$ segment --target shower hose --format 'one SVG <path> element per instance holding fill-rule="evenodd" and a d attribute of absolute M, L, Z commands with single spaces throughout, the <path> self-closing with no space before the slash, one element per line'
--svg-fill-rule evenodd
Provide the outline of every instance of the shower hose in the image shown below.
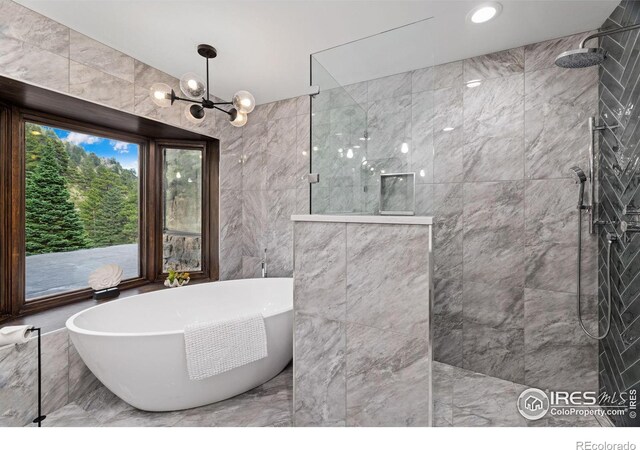
<path fill-rule="evenodd" d="M 577 263 L 577 313 L 580 326 L 586 335 L 593 339 L 600 340 L 605 338 L 609 332 L 611 324 L 612 298 L 611 297 L 611 250 L 612 244 L 617 238 L 612 235 L 608 235 L 607 240 L 607 325 L 602 335 L 593 335 L 587 330 L 582 320 L 581 303 L 581 253 L 582 243 L 581 239 L 582 233 L 582 209 L 579 209 L 578 220 L 578 240 Z"/>

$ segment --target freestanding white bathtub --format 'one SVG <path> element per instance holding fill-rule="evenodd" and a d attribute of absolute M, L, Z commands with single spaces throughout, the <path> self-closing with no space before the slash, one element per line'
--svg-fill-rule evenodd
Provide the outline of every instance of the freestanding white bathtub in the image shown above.
<path fill-rule="evenodd" d="M 267 278 L 214 282 L 164 290 L 125 298 L 87 309 L 69 318 L 66 324 L 72 341 L 86 365 L 104 385 L 119 397 L 136 408 L 148 411 L 169 411 L 197 407 L 232 397 L 262 384 L 277 375 L 292 360 L 292 322 L 293 290 L 292 280 L 287 278 Z M 204 380 L 193 381 L 188 378 L 183 329 L 189 324 L 250 314 L 262 311 L 265 322 L 268 345 L 268 357 Z"/>

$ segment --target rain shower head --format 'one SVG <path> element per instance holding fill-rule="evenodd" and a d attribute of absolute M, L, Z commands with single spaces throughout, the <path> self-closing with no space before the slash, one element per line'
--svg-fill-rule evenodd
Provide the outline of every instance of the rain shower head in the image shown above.
<path fill-rule="evenodd" d="M 601 48 L 579 48 L 572 50 L 566 51 L 560 54 L 555 60 L 555 64 L 560 67 L 568 69 L 589 67 L 597 65 L 603 62 L 606 57 L 606 51 Z"/>
<path fill-rule="evenodd" d="M 605 30 L 589 35 L 580 42 L 578 49 L 566 51 L 560 54 L 555 60 L 555 64 L 562 68 L 582 68 L 589 67 L 601 64 L 605 60 L 607 53 L 603 48 L 585 48 L 585 43 L 592 39 L 633 30 L 640 28 L 640 23 L 627 26 Z"/>
<path fill-rule="evenodd" d="M 571 169 L 574 173 L 575 177 L 576 177 L 578 182 L 583 183 L 587 182 L 587 178 L 583 170 L 577 166 L 575 166 L 571 167 Z"/>

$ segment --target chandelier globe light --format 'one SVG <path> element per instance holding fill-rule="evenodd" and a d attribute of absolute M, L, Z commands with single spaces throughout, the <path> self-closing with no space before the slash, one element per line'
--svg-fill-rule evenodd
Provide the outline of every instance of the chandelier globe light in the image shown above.
<path fill-rule="evenodd" d="M 222 111 L 228 115 L 231 125 L 238 127 L 244 126 L 248 120 L 248 116 L 255 108 L 255 99 L 252 94 L 245 90 L 241 90 L 235 93 L 230 102 L 216 102 L 211 99 L 211 94 L 209 76 L 209 60 L 217 57 L 217 50 L 209 44 L 199 44 L 197 50 L 199 55 L 206 59 L 206 80 L 201 79 L 197 74 L 190 72 L 182 76 L 180 80 L 180 90 L 185 97 L 178 96 L 170 86 L 164 83 L 153 83 L 150 88 L 150 97 L 154 104 L 163 108 L 171 107 L 177 101 L 188 102 L 183 112 L 188 121 L 194 124 L 201 124 L 205 120 L 207 110 L 212 109 Z"/>

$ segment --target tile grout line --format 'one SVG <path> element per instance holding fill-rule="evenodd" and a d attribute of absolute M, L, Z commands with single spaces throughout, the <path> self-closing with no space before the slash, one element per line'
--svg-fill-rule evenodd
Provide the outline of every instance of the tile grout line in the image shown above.
<path fill-rule="evenodd" d="M 345 410 L 344 427 L 348 426 L 347 417 L 348 419 L 348 350 L 347 318 L 348 304 L 348 297 L 349 269 L 348 248 L 349 242 L 348 237 L 349 223 L 339 224 L 339 225 L 344 227 L 345 258 L 345 313 L 343 325 L 344 339 L 344 383 L 345 388 L 344 397 L 344 406 Z"/>

